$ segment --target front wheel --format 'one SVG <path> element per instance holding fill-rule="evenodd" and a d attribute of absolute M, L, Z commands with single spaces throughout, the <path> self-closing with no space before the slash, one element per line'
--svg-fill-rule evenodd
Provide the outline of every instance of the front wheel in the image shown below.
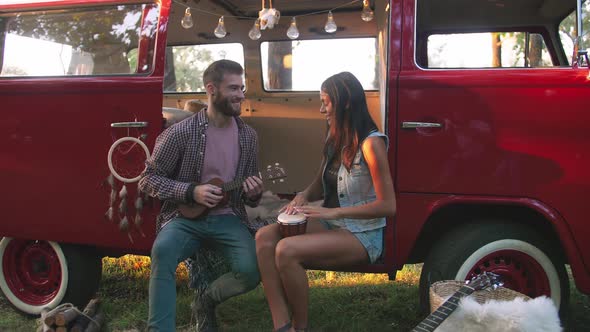
<path fill-rule="evenodd" d="M 7 299 L 16 309 L 26 314 L 35 315 L 39 314 L 44 307 L 54 308 L 61 303 L 70 303 L 83 308 L 86 303 L 94 294 L 98 287 L 102 271 L 102 263 L 100 257 L 80 246 L 64 245 L 50 241 L 24 240 L 4 237 L 0 242 L 0 288 Z"/>
<path fill-rule="evenodd" d="M 431 284 L 440 280 L 468 280 L 483 272 L 492 272 L 500 275 L 505 287 L 512 289 L 533 298 L 544 295 L 551 298 L 559 310 L 563 320 L 566 316 L 569 299 L 569 283 L 563 259 L 548 239 L 544 238 L 533 229 L 524 225 L 514 224 L 498 221 L 489 221 L 464 225 L 442 237 L 433 247 L 424 264 L 420 280 L 420 297 L 422 309 L 427 310 L 429 306 L 429 289 Z"/>

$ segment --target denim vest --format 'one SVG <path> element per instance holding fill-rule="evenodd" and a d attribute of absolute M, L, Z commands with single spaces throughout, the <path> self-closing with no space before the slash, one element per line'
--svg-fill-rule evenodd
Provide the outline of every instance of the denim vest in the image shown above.
<path fill-rule="evenodd" d="M 337 196 L 341 207 L 346 207 L 362 205 L 376 200 L 376 196 L 371 175 L 360 147 L 353 161 L 349 172 L 343 164 L 341 164 L 338 172 L 337 191 Z M 345 218 L 334 220 L 329 220 L 328 222 L 338 227 L 345 228 L 352 232 L 362 232 L 384 227 L 386 223 L 386 217 L 384 217 L 369 219 L 355 219 Z M 384 134 L 379 132 L 372 132 L 366 137 L 384 137 L 387 149 L 389 145 L 388 137 Z M 323 187 L 325 193 L 327 186 L 324 175 L 322 178 Z M 328 161 L 324 167 L 323 174 L 325 174 Z M 363 142 L 358 146 L 362 147 Z"/>

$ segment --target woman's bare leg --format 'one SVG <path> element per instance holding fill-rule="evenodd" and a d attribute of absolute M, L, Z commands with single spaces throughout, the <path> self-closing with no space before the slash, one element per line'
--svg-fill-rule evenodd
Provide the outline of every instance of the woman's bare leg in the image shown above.
<path fill-rule="evenodd" d="M 256 251 L 259 269 L 263 285 L 263 289 L 267 300 L 273 321 L 273 325 L 275 330 L 287 324 L 290 320 L 288 307 L 279 274 L 275 265 L 275 249 L 281 237 L 278 224 L 272 224 L 259 229 L 256 234 Z"/>
<path fill-rule="evenodd" d="M 368 256 L 366 250 L 353 234 L 346 230 L 316 231 L 324 228 L 316 220 L 307 224 L 311 231 L 303 235 L 283 239 L 277 243 L 275 258 L 277 267 L 288 302 L 290 304 L 293 316 L 293 327 L 300 329 L 307 327 L 308 323 L 308 297 L 309 287 L 305 267 L 310 266 L 329 269 L 333 269 L 368 262 Z"/>

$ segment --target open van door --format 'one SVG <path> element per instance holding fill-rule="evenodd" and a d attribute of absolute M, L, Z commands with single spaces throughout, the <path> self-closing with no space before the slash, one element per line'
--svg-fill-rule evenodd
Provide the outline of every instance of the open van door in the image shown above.
<path fill-rule="evenodd" d="M 5 189 L 2 198 L 3 220 L 0 225 L 0 287 L 11 303 L 22 311 L 36 315 L 44 306 L 54 306 L 64 301 L 80 305 L 95 292 L 100 277 L 100 259 L 105 253 L 122 252 L 148 252 L 154 237 L 153 221 L 157 212 L 157 206 L 148 207 L 138 195 L 136 183 L 156 137 L 162 129 L 162 85 L 166 29 L 170 1 L 120 1 L 106 0 L 78 1 L 10 1 L 0 4 L 0 130 L 0 181 Z"/>

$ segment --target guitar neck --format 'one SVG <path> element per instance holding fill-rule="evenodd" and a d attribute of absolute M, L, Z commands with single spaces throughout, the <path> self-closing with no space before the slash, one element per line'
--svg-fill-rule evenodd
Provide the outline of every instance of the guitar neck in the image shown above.
<path fill-rule="evenodd" d="M 411 331 L 414 332 L 433 332 L 449 315 L 453 313 L 458 306 L 460 299 L 473 293 L 475 289 L 467 285 L 463 285 L 457 292 L 455 292 L 452 296 L 421 322 Z"/>
<path fill-rule="evenodd" d="M 228 182 L 222 184 L 221 188 L 223 192 L 228 192 L 236 189 L 242 186 L 242 184 L 245 180 L 247 178 L 237 178 L 232 181 Z M 261 179 L 262 177 L 260 171 L 258 175 Z"/>

